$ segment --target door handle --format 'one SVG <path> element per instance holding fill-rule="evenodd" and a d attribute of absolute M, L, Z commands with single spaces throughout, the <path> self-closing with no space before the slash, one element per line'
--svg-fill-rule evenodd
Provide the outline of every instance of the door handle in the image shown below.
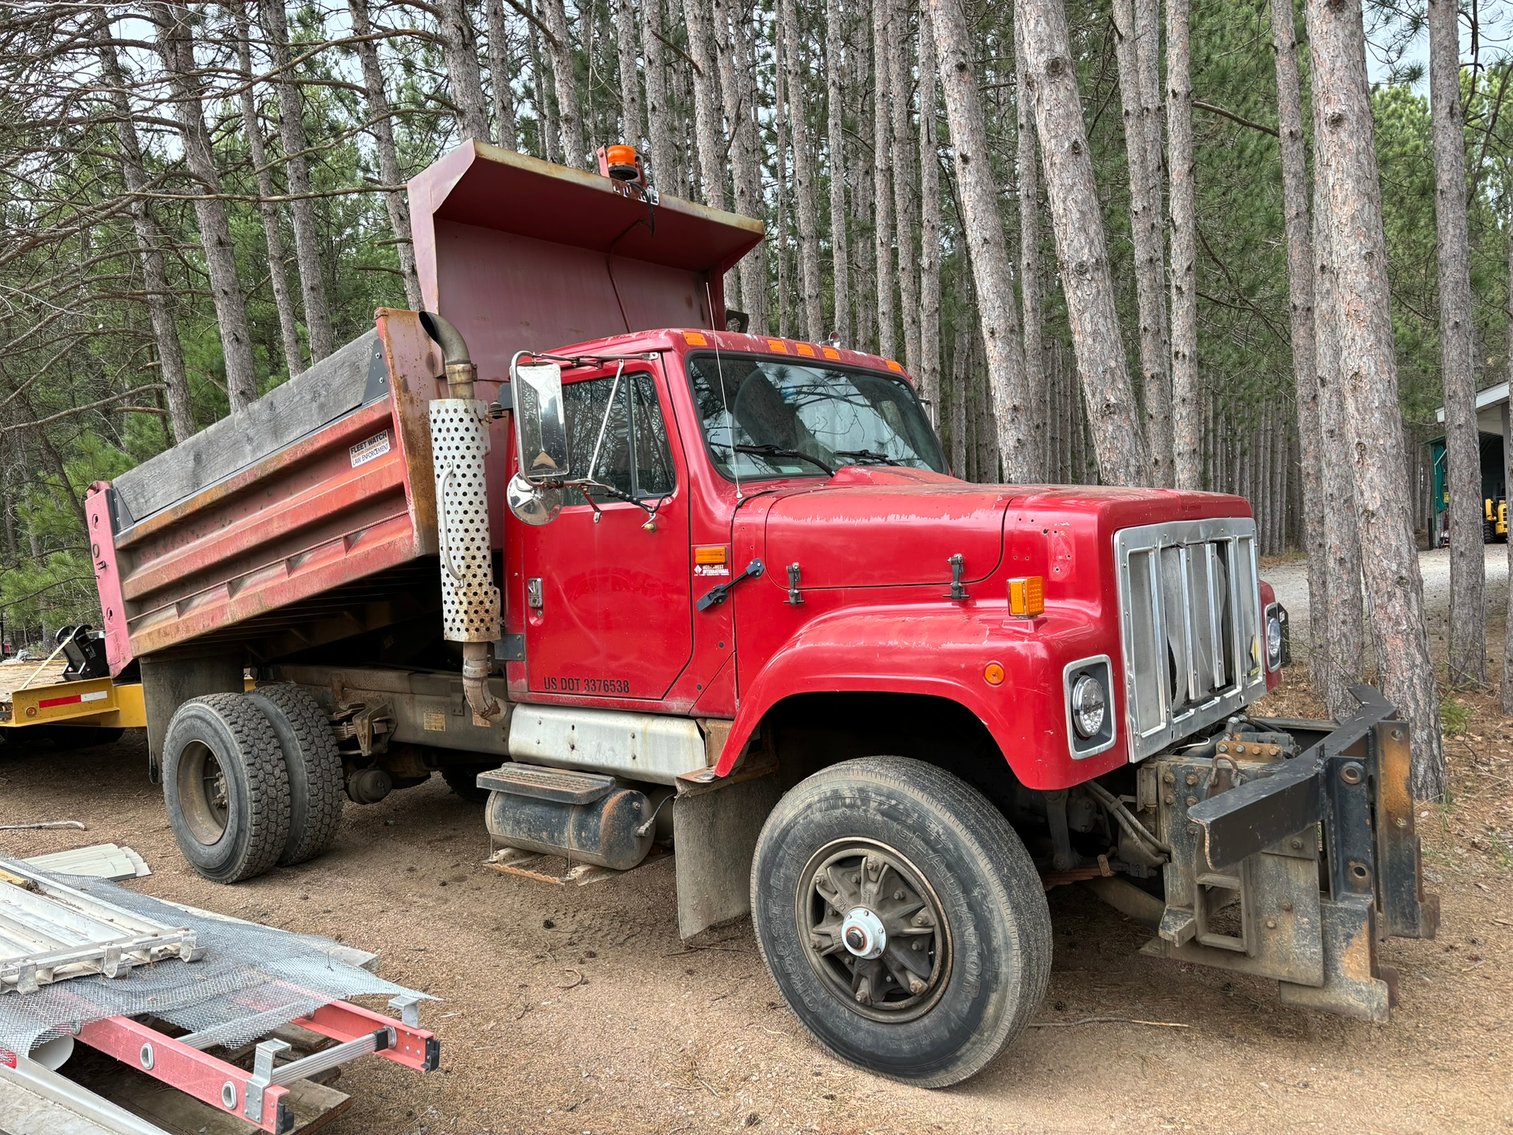
<path fill-rule="evenodd" d="M 527 603 L 530 608 L 539 611 L 543 609 L 543 593 L 542 580 L 539 576 L 527 579 Z"/>
<path fill-rule="evenodd" d="M 723 603 L 735 585 L 748 578 L 756 578 L 765 574 L 765 566 L 761 560 L 753 559 L 742 572 L 726 583 L 715 587 L 697 600 L 697 610 L 704 611 Z"/>

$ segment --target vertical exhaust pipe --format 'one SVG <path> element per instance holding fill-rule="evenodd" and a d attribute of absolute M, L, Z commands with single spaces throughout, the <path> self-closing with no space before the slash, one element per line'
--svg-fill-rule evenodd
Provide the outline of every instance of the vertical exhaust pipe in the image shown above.
<path fill-rule="evenodd" d="M 419 313 L 423 329 L 442 350 L 449 397 L 431 400 L 429 408 L 437 513 L 445 640 L 461 644 L 463 653 L 462 679 L 464 694 L 477 725 L 489 725 L 503 709 L 487 685 L 494 669 L 493 644 L 499 633 L 500 594 L 493 576 L 486 471 L 489 414 L 483 402 L 473 397 L 476 371 L 463 336 L 449 321 L 431 312 Z"/>

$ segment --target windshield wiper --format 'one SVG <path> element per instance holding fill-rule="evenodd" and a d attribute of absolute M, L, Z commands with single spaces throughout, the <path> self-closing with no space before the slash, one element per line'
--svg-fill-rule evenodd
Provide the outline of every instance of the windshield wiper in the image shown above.
<path fill-rule="evenodd" d="M 902 463 L 883 453 L 868 449 L 859 449 L 848 451 L 834 451 L 836 456 L 858 458 L 858 463 L 867 462 L 896 466 Z"/>
<path fill-rule="evenodd" d="M 780 457 L 795 458 L 809 463 L 821 469 L 828 475 L 833 475 L 835 470 L 824 462 L 799 450 L 784 448 L 771 444 L 735 444 L 731 448 L 736 452 L 768 457 Z"/>

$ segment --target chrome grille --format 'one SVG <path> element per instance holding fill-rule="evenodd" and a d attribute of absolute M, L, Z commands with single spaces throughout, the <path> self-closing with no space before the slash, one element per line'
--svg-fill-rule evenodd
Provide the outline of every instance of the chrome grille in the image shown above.
<path fill-rule="evenodd" d="M 1169 523 L 1122 530 L 1115 534 L 1127 718 L 1133 759 L 1142 759 L 1238 710 L 1265 692 L 1254 521 L 1243 517 Z"/>

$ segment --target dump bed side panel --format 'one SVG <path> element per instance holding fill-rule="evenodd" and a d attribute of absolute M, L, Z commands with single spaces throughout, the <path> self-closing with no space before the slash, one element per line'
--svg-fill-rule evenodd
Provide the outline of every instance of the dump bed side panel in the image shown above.
<path fill-rule="evenodd" d="M 435 554 L 435 506 L 425 404 L 436 395 L 440 361 L 413 312 L 380 311 L 376 329 L 253 404 L 116 480 L 92 487 L 87 506 L 111 672 L 118 675 L 135 658 L 192 642 L 281 640 L 287 650 L 361 630 L 364 620 L 393 618 L 395 595 L 435 576 L 418 561 Z"/>

